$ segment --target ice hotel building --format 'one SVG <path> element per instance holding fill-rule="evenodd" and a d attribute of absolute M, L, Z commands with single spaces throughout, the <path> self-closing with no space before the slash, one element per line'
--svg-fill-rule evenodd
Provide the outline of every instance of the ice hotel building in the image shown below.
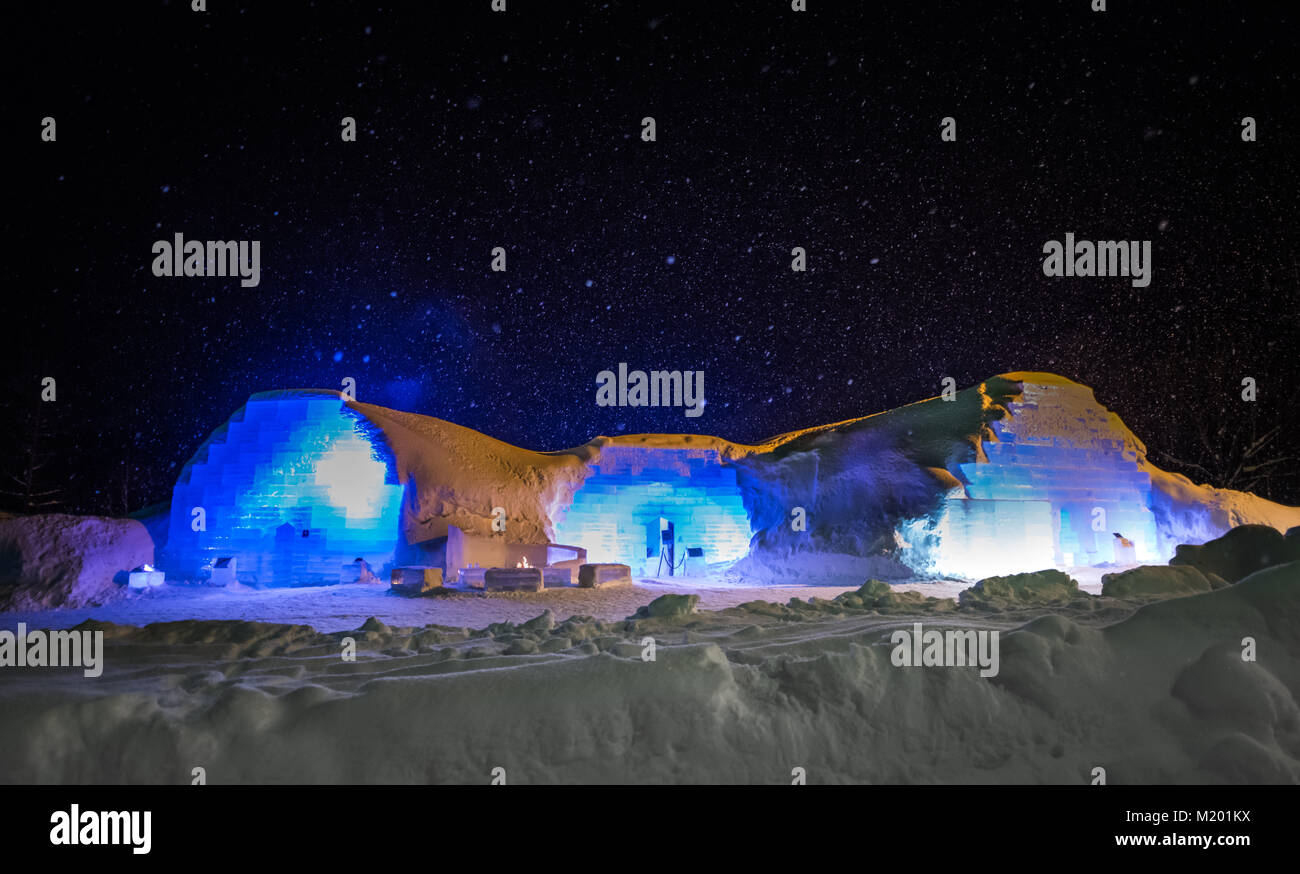
<path fill-rule="evenodd" d="M 1192 506 L 1155 483 L 1141 443 L 1081 385 L 1047 374 L 1009 374 L 960 392 L 955 400 L 933 399 L 865 418 L 788 434 L 752 446 L 700 435 L 639 435 L 603 438 L 562 452 L 532 452 L 442 420 L 351 401 L 333 391 L 287 391 L 256 394 L 200 447 L 175 484 L 162 566 L 172 578 L 199 578 L 219 573 L 265 585 L 301 585 L 345 581 L 360 558 L 382 578 L 388 567 L 409 564 L 437 565 L 451 581 L 462 566 L 546 565 L 563 559 L 627 564 L 635 575 L 666 575 L 665 561 L 688 574 L 716 572 L 744 558 L 750 568 L 769 558 L 839 553 L 895 561 L 903 574 L 932 573 L 970 578 L 1042 568 L 1160 561 L 1189 533 L 1206 539 L 1250 518 L 1226 518 L 1211 497 L 1238 494 L 1205 489 L 1206 503 Z M 804 513 L 804 527 L 791 523 L 796 507 Z"/>

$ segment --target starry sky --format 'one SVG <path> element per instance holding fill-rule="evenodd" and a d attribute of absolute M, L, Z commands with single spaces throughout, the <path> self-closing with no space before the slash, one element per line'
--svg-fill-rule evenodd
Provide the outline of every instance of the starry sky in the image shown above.
<path fill-rule="evenodd" d="M 774 2 L 584 3 L 511 1 L 500 15 L 485 1 L 393 4 L 210 1 L 206 14 L 179 3 L 39 5 L 10 15 L 11 142 L 20 142 L 6 223 L 7 422 L 19 421 L 47 374 L 58 378 L 56 464 L 69 509 L 112 513 L 168 498 L 177 473 L 205 437 L 256 391 L 357 382 L 357 399 L 441 417 L 532 449 L 563 449 L 604 433 L 704 432 L 744 442 L 935 396 L 948 375 L 963 387 L 1005 370 L 1051 370 L 1093 386 L 1169 469 L 1197 454 L 1207 422 L 1212 442 L 1283 425 L 1269 452 L 1296 455 L 1300 335 L 1295 22 L 1272 4 L 1122 3 L 1095 14 L 1087 2 L 855 3 L 809 0 L 806 14 Z M 1070 232 L 1081 239 L 1152 240 L 1154 273 L 1147 289 L 1122 278 L 1054 279 L 1042 275 L 1042 244 Z M 596 373 L 625 361 L 634 369 L 704 370 L 707 411 L 697 419 L 672 408 L 598 408 Z M 262 280 L 153 277 L 151 245 L 180 231 L 189 239 L 260 239 Z M 1295 477 L 1269 481 L 1260 492 L 1300 504 Z M 1257 379 L 1260 401 L 1248 407 L 1238 397 L 1243 376 Z M 56 117 L 57 142 L 39 142 L 39 120 Z M 790 271 L 792 247 L 807 248 L 808 272 Z M 1258 142 L 1241 142 L 1241 118 L 1257 118 Z M 357 119 L 357 142 L 341 142 L 341 117 Z M 958 142 L 940 141 L 942 117 L 956 118 Z M 492 247 L 507 249 L 507 272 L 490 271 Z M 642 117 L 656 118 L 657 142 L 641 141 Z"/>

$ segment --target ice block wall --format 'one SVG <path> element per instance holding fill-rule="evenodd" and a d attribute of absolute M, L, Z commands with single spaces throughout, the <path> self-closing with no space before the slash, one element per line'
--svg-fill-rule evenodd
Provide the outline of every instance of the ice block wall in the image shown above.
<path fill-rule="evenodd" d="M 678 562 L 689 546 L 703 548 L 703 563 L 734 561 L 747 554 L 752 531 L 734 469 L 723 465 L 716 451 L 681 448 L 606 447 L 569 507 L 560 511 L 554 524 L 556 542 L 586 547 L 590 562 L 615 562 L 629 565 L 636 572 L 654 572 L 658 566 L 660 518 L 673 522 Z M 647 561 L 647 549 L 653 550 L 653 558 Z"/>
<path fill-rule="evenodd" d="M 402 489 L 382 437 L 335 395 L 282 393 L 257 394 L 202 446 L 183 471 L 174 488 L 170 534 L 163 567 L 173 575 L 195 577 L 216 557 L 234 556 L 237 575 L 241 581 L 273 585 L 336 583 L 344 576 L 344 567 L 363 557 L 377 574 L 391 561 L 399 539 Z M 195 530 L 195 508 L 202 508 L 205 530 Z"/>
<path fill-rule="evenodd" d="M 1050 567 L 1161 560 L 1154 515 L 1150 509 L 1152 485 L 1149 476 L 1138 467 L 1136 447 L 1128 443 L 1109 412 L 1097 403 L 1090 388 L 1072 384 L 1044 385 L 1026 383 L 1020 400 L 1009 405 L 1011 416 L 992 424 L 996 440 L 983 443 L 987 460 L 959 465 L 965 489 L 948 500 L 938 524 L 940 544 L 936 570 L 973 578 Z M 1131 551 L 1124 550 L 1125 541 L 1133 544 Z"/>

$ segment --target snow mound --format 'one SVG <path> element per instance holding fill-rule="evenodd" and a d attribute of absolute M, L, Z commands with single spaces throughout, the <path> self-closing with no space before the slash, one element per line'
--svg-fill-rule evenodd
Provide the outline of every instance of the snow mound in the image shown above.
<path fill-rule="evenodd" d="M 1130 598 L 1167 597 L 1208 591 L 1228 585 L 1225 581 L 1213 573 L 1205 573 L 1196 567 L 1184 565 L 1166 566 L 1142 566 L 1118 573 L 1102 575 L 1102 595 L 1120 598 Z"/>
<path fill-rule="evenodd" d="M 976 609 L 999 610 L 1035 605 L 1067 604 L 1074 600 L 1089 597 L 1079 589 L 1075 580 L 1059 570 L 1050 569 L 1037 572 L 987 578 L 959 594 L 960 604 Z"/>
<path fill-rule="evenodd" d="M 1194 566 L 1208 575 L 1213 574 L 1228 582 L 1235 582 L 1258 570 L 1275 565 L 1300 560 L 1300 528 L 1289 529 L 1284 537 L 1274 528 L 1261 525 L 1244 525 L 1229 531 L 1221 537 L 1201 545 L 1181 545 L 1169 564 Z"/>
<path fill-rule="evenodd" d="M 136 567 L 154 562 L 154 544 L 145 526 L 138 521 L 90 516 L 47 514 L 0 519 L 0 610 L 22 610 L 93 605 L 120 597 L 126 589 L 123 574 Z"/>
<path fill-rule="evenodd" d="M 201 765 L 212 783 L 488 783 L 493 768 L 504 768 L 509 783 L 789 783 L 792 768 L 803 767 L 812 783 L 1088 783 L 1096 766 L 1106 768 L 1108 783 L 1300 783 L 1300 710 L 1290 692 L 1300 681 L 1300 562 L 1259 571 L 1234 586 L 1145 606 L 1111 626 L 1065 606 L 1022 625 L 989 613 L 926 615 L 922 621 L 1002 630 L 999 674 L 983 679 L 976 668 L 902 668 L 891 664 L 890 634 L 901 625 L 898 615 L 846 614 L 832 602 L 753 603 L 721 611 L 607 623 L 583 617 L 496 624 L 480 631 L 444 627 L 404 628 L 370 620 L 355 631 L 323 634 L 301 627 L 238 622 L 182 622 L 137 629 L 86 623 L 82 629 L 106 631 L 105 675 L 92 682 L 76 671 L 7 671 L 0 687 L 0 774 L 7 783 L 180 783 Z M 1258 661 L 1242 661 L 1240 640 L 1255 640 Z M 346 637 L 357 644 L 356 662 L 339 658 Z M 646 636 L 658 642 L 653 660 L 644 658 Z"/>

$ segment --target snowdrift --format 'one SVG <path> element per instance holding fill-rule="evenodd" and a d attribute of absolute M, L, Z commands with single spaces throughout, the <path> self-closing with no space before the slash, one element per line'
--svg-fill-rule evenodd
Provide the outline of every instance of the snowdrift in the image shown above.
<path fill-rule="evenodd" d="M 1259 571 L 1233 586 L 1149 605 L 1106 627 L 1097 613 L 1064 605 L 1027 623 L 984 612 L 953 614 L 951 601 L 934 603 L 925 623 L 1002 630 L 1000 673 L 985 680 L 975 668 L 899 668 L 890 663 L 890 632 L 914 620 L 819 599 L 784 606 L 757 602 L 722 611 L 610 622 L 574 617 L 559 623 L 548 613 L 522 624 L 500 623 L 478 632 L 449 628 L 392 628 L 372 619 L 356 631 L 322 635 L 306 627 L 240 622 L 173 622 L 137 628 L 86 623 L 106 633 L 105 674 L 89 681 L 77 670 L 5 672 L 0 688 L 0 780 L 11 783 L 183 783 L 201 765 L 212 783 L 487 783 L 498 766 L 512 783 L 789 783 L 792 768 L 804 768 L 811 783 L 1056 783 L 1086 785 L 1100 766 L 1111 783 L 1294 783 L 1300 780 L 1300 712 L 1292 691 L 1300 685 L 1300 562 Z M 345 637 L 357 641 L 358 660 L 346 663 L 338 656 Z M 1258 661 L 1242 660 L 1244 637 L 1254 639 Z M 646 636 L 659 641 L 654 661 L 642 660 Z"/>
<path fill-rule="evenodd" d="M 126 589 L 124 575 L 132 569 L 154 561 L 154 544 L 145 525 L 133 520 L 59 514 L 0 518 L 0 610 L 29 610 L 56 607 L 77 607 L 99 604 L 121 596 Z"/>

